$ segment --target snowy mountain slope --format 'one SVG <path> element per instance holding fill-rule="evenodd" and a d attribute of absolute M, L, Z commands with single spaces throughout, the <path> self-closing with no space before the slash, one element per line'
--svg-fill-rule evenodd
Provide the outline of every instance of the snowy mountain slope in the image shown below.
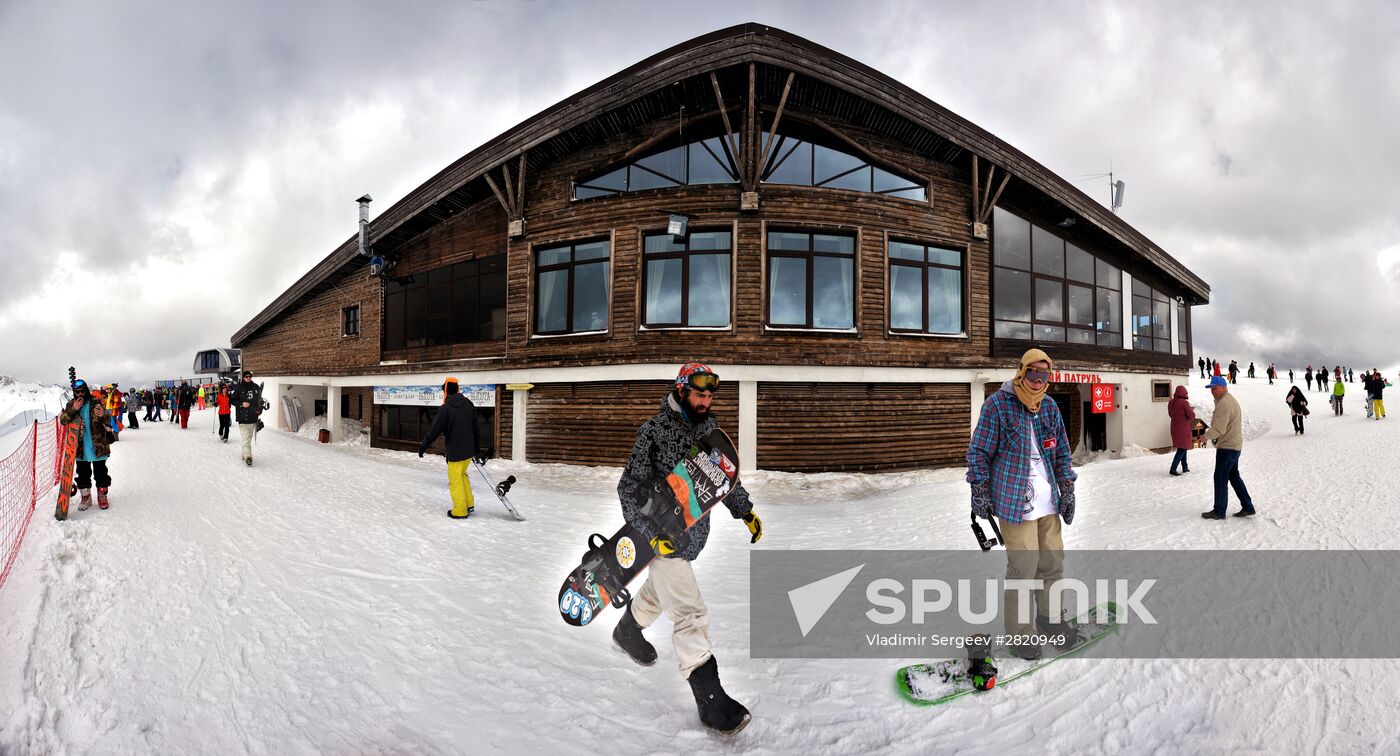
<path fill-rule="evenodd" d="M 605 739 L 623 752 L 726 751 L 853 753 L 1004 752 L 1006 748 L 1101 751 L 1394 751 L 1400 743 L 1381 726 L 1400 703 L 1400 662 L 1065 660 L 1019 685 L 930 710 L 908 706 L 892 693 L 893 660 L 750 660 L 747 553 L 753 548 L 972 548 L 962 469 L 871 476 L 756 473 L 746 477 L 766 533 L 757 547 L 724 511 L 697 566 L 724 684 L 755 713 L 752 725 L 733 739 L 700 730 L 689 690 L 677 673 L 666 619 L 647 631 L 662 657 L 653 668 L 638 668 L 609 645 L 615 611 L 578 630 L 555 617 L 554 596 L 591 532 L 610 532 L 622 523 L 615 493 L 618 469 L 491 462 L 492 474 L 520 477 L 511 498 L 530 520 L 517 523 L 478 485 L 477 514 L 467 522 L 450 521 L 442 460 L 351 445 L 326 446 L 285 433 L 260 433 L 254 468 L 242 467 L 235 443 L 218 443 L 206 410 L 184 432 L 165 422 L 125 433 L 113 456 L 113 510 L 77 513 L 65 524 L 38 515 L 0 605 L 0 752 L 363 753 L 575 753 Z M 1078 519 L 1064 531 L 1069 548 L 1158 549 L 1397 548 L 1400 518 L 1386 492 L 1400 425 L 1365 420 L 1354 387 L 1347 416 L 1334 419 L 1318 392 L 1306 437 L 1292 435 L 1281 387 L 1243 379 L 1236 389 L 1250 428 L 1241 467 L 1261 514 L 1251 521 L 1204 522 L 1197 514 L 1210 505 L 1210 452 L 1191 451 L 1191 475 L 1167 477 L 1168 455 L 1101 461 L 1080 467 Z M 1194 378 L 1187 386 L 1208 420 L 1209 395 Z"/>

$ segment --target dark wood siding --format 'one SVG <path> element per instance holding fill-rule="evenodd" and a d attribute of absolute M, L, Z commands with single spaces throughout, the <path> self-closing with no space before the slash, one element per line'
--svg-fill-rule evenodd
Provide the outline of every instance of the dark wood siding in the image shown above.
<path fill-rule="evenodd" d="M 527 440 L 527 461 L 535 462 L 622 466 L 632 450 L 639 427 L 659 411 L 661 400 L 674 385 L 666 381 L 539 384 L 531 390 L 528 409 L 529 425 Z M 721 395 L 713 408 L 718 422 L 737 442 L 738 415 L 736 401 L 732 396 Z"/>
<path fill-rule="evenodd" d="M 834 471 L 889 471 L 964 464 L 970 433 L 970 392 L 967 384 L 761 383 L 758 389 L 758 465 L 761 469 L 797 472 Z"/>

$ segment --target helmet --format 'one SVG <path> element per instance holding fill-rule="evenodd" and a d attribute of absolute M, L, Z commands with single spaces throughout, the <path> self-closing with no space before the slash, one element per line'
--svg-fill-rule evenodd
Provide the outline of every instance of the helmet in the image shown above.
<path fill-rule="evenodd" d="M 719 376 L 708 366 L 699 362 L 693 362 L 683 365 L 679 370 L 676 380 L 677 389 L 690 388 L 707 391 L 717 391 L 719 384 Z"/>

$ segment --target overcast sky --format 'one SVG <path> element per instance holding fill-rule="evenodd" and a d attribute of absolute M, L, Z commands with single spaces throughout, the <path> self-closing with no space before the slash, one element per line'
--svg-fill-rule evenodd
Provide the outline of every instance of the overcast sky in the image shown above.
<path fill-rule="evenodd" d="M 196 350 L 227 345 L 232 334 L 356 229 L 356 196 L 372 193 L 376 215 L 467 151 L 571 94 L 674 43 L 736 23 L 752 20 L 785 29 L 868 63 L 994 133 L 1103 201 L 1108 181 L 1083 178 L 1113 168 L 1128 185 L 1123 217 L 1212 285 L 1212 303 L 1195 310 L 1196 351 L 1228 359 L 1386 367 L 1400 362 L 1390 331 L 1400 307 L 1400 3 L 871 2 L 795 3 L 385 2 L 94 3 L 0 0 L 0 370 L 25 381 L 62 382 L 71 363 L 93 381 L 132 383 L 189 375 Z"/>

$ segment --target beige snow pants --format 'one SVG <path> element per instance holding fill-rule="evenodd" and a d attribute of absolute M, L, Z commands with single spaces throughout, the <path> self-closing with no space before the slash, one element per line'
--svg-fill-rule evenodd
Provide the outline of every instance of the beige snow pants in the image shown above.
<path fill-rule="evenodd" d="M 674 624 L 673 641 L 679 660 L 679 669 L 683 677 L 688 678 L 693 671 L 704 664 L 712 655 L 708 627 L 708 612 L 697 585 L 692 565 L 689 561 L 677 558 L 656 558 L 650 564 L 646 581 L 631 603 L 631 610 L 636 623 L 643 628 L 650 626 L 664 611 Z"/>
<path fill-rule="evenodd" d="M 248 460 L 252 459 L 252 445 L 256 429 L 256 423 L 238 424 L 242 446 L 241 451 L 243 460 Z"/>
<path fill-rule="evenodd" d="M 1053 514 L 1015 525 L 1003 519 L 999 520 L 1008 559 L 1007 580 L 1042 580 L 1043 588 L 1029 592 L 1033 598 L 1030 607 L 1040 618 L 1050 615 L 1050 591 L 1063 576 L 1063 549 L 1060 517 Z M 1028 635 L 1036 632 L 1029 615 L 1024 623 L 1019 616 L 1019 598 L 1021 591 L 1008 589 L 1004 593 L 1003 606 L 1005 632 L 1010 635 Z M 1061 617 L 1050 617 L 1057 621 Z"/>

